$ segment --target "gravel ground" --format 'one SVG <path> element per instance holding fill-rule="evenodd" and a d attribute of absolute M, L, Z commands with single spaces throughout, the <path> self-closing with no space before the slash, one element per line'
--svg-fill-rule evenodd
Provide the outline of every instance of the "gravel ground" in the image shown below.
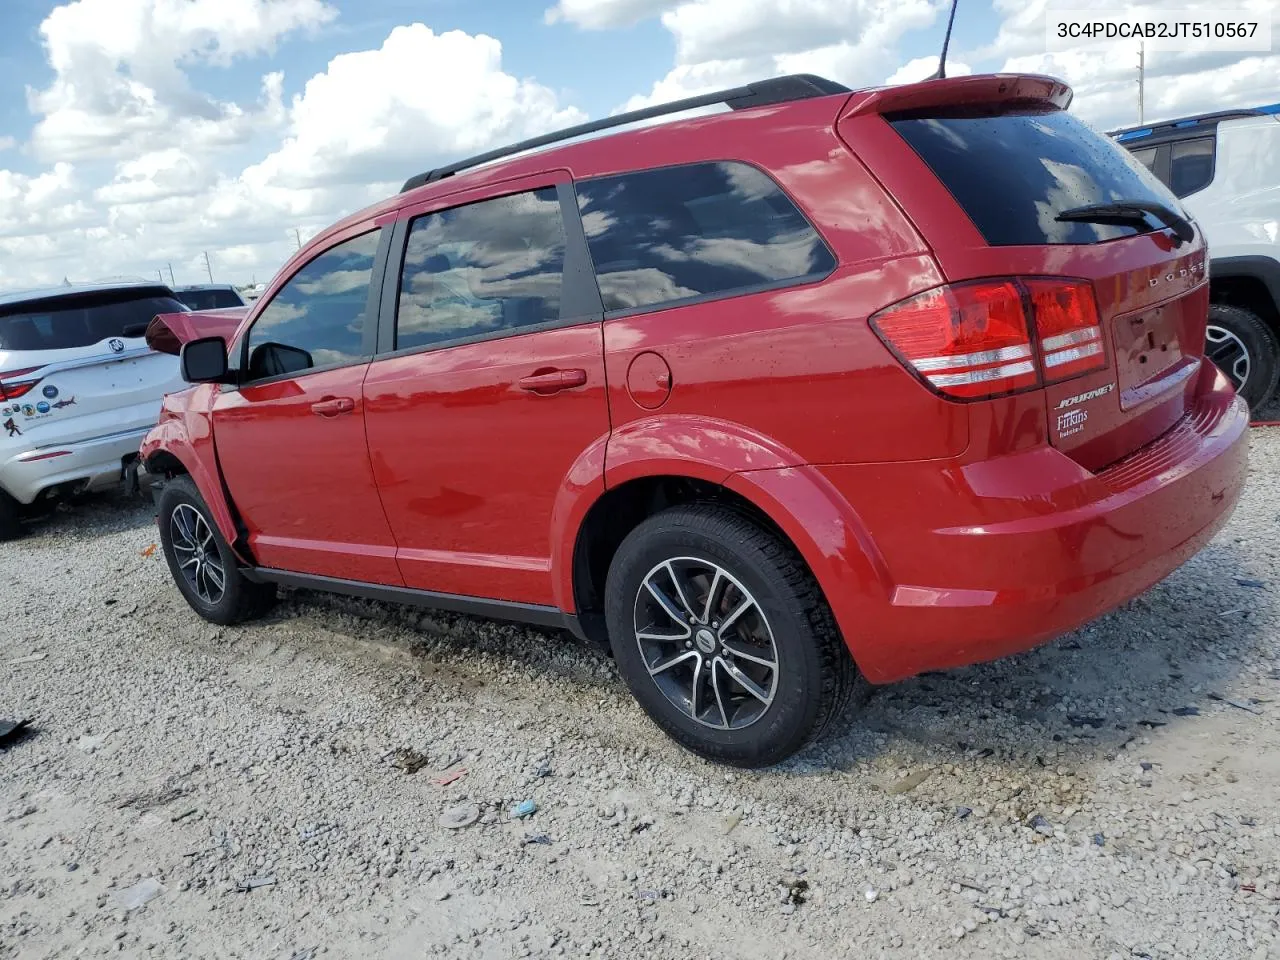
<path fill-rule="evenodd" d="M 0 958 L 95 956 L 223 958 L 404 957 L 824 958 L 937 955 L 982 958 L 1280 958 L 1280 692 L 1276 624 L 1280 430 L 1253 430 L 1253 478 L 1231 525 L 1207 550 L 1145 596 L 1075 635 L 1024 656 L 883 688 L 829 740 L 777 770 L 732 773 L 684 754 L 645 720 L 604 656 L 563 637 L 463 618 L 294 593 L 260 625 L 224 630 L 199 622 L 181 600 L 157 551 L 151 509 L 113 498 L 61 513 L 0 553 L 0 716 L 29 716 L 36 731 L 0 754 Z M 440 818 L 459 805 L 475 805 L 478 821 L 452 830 Z M 529 798 L 538 811 L 516 820 L 510 808 Z M 131 908 L 128 897 L 150 890 L 155 899 Z"/>

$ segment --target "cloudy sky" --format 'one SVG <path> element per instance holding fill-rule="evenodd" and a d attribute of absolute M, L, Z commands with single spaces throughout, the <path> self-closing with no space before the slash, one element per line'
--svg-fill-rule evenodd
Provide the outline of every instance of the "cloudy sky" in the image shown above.
<path fill-rule="evenodd" d="M 947 0 L 75 0 L 0 0 L 0 287 L 24 286 L 172 269 L 179 283 L 205 280 L 204 250 L 219 282 L 265 281 L 302 240 L 344 214 L 395 191 L 406 177 L 441 161 L 622 109 L 786 72 L 816 72 L 857 87 L 918 80 L 932 72 L 945 23 Z M 1091 49 L 1045 54 L 1045 0 L 961 0 L 952 50 L 953 72 L 1012 70 L 1052 73 L 1074 85 L 1078 114 L 1104 129 L 1136 121 L 1136 51 Z M 1213 54 L 1148 53 L 1147 119 L 1280 100 L 1280 54 Z M 1056 7 L 1119 10 L 1114 0 L 1067 0 Z M 1280 13 L 1280 0 L 1234 0 L 1229 6 Z M 1218 10 L 1223 4 L 1180 0 L 1179 9 Z"/>

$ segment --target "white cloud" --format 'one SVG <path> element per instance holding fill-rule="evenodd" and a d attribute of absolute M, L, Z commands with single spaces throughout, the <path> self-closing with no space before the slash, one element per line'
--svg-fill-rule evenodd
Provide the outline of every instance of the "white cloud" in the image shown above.
<path fill-rule="evenodd" d="M 549 24 L 565 21 L 586 29 L 604 29 L 630 26 L 642 20 L 658 14 L 672 6 L 672 0 L 560 0 L 555 7 L 547 10 L 544 19 Z"/>
<path fill-rule="evenodd" d="M 585 113 L 560 106 L 554 92 L 536 82 L 518 79 L 502 71 L 500 42 L 491 37 L 454 31 L 438 35 L 423 24 L 395 28 L 379 49 L 341 55 L 330 62 L 326 71 L 311 78 L 289 109 L 289 133 L 281 148 L 244 173 L 244 180 L 255 185 L 294 188 L 403 178 L 406 170 L 417 172 L 435 161 L 476 152 L 497 143 L 513 141 L 585 120 Z"/>
<path fill-rule="evenodd" d="M 947 5 L 946 0 L 687 0 L 670 4 L 660 19 L 676 43 L 676 61 L 672 69 L 645 94 L 631 98 L 629 109 L 784 74 L 811 72 L 856 88 L 875 85 L 898 65 L 897 46 L 904 33 L 933 26 Z M 613 9 L 614 0 L 577 0 L 580 18 L 587 19 L 587 7 L 598 12 Z"/>
<path fill-rule="evenodd" d="M 248 110 L 191 89 L 182 66 L 201 62 L 225 67 L 237 58 L 271 51 L 284 35 L 330 22 L 337 11 L 322 0 L 80 0 L 54 9 L 39 28 L 54 79 L 49 88 L 27 90 L 29 108 L 41 117 L 31 139 L 36 154 L 42 158 L 72 160 L 114 156 L 125 157 L 180 141 L 189 146 L 210 147 L 243 142 L 254 131 L 281 121 L 279 77 L 265 79 L 261 104 Z"/>
<path fill-rule="evenodd" d="M 939 59 L 936 55 L 911 60 L 900 67 L 884 81 L 884 85 L 889 86 L 920 82 L 933 76 L 938 69 Z M 972 75 L 972 69 L 966 64 L 948 57 L 945 73 L 949 78 Z"/>

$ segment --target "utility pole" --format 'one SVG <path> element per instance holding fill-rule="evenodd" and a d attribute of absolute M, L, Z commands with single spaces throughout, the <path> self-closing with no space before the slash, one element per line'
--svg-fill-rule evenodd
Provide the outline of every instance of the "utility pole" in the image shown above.
<path fill-rule="evenodd" d="M 209 278 L 209 281 L 212 285 L 213 281 L 210 259 L 207 251 L 204 251 L 204 257 Z"/>
<path fill-rule="evenodd" d="M 162 283 L 163 283 L 163 275 L 161 270 L 157 269 L 158 280 Z"/>
<path fill-rule="evenodd" d="M 295 237 L 297 244 L 297 249 L 300 250 L 302 246 L 300 237 L 300 233 L 299 229 L 295 227 Z"/>
<path fill-rule="evenodd" d="M 171 282 L 171 286 L 172 285 L 176 284 L 173 271 L 171 262 L 167 264 Z"/>
<path fill-rule="evenodd" d="M 1138 74 L 1138 123 L 1143 125 L 1145 113 L 1145 43 L 1140 41 Z"/>

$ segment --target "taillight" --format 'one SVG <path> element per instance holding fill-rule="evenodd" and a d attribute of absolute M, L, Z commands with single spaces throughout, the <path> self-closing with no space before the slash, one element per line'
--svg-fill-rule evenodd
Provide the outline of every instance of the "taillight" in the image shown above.
<path fill-rule="evenodd" d="M 0 372 L 0 399 L 7 400 L 17 400 L 26 394 L 43 379 L 39 377 L 24 380 L 20 378 L 40 369 L 40 366 L 9 371 Z"/>
<path fill-rule="evenodd" d="M 940 394 L 963 399 L 985 398 L 1036 388 L 1106 366 L 1098 311 L 1092 288 L 1087 281 L 1009 278 L 962 283 L 938 287 L 881 310 L 871 318 L 871 324 L 890 349 Z"/>
<path fill-rule="evenodd" d="M 1045 383 L 1053 383 L 1103 368 L 1106 364 L 1099 313 L 1092 286 L 1084 281 L 1028 280 L 1024 282 L 1030 296 L 1038 335 Z"/>

